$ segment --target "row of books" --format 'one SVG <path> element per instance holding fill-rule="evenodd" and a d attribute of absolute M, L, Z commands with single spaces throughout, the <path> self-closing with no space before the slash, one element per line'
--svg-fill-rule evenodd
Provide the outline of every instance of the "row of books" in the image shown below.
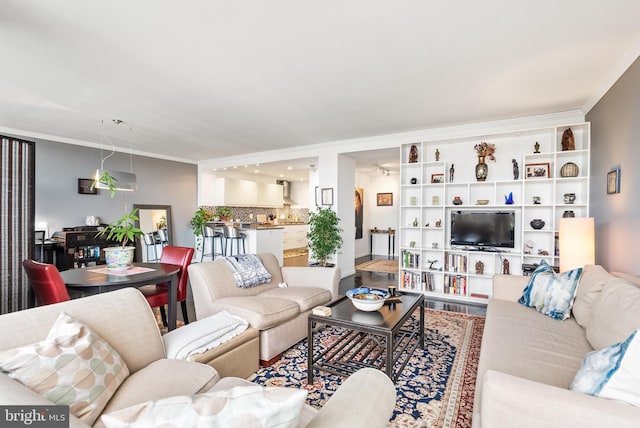
<path fill-rule="evenodd" d="M 467 277 L 459 275 L 444 275 L 444 293 L 449 294 L 463 295 L 466 296 L 467 294 Z"/>
<path fill-rule="evenodd" d="M 435 291 L 435 281 L 432 273 L 422 272 L 423 273 L 418 273 L 406 271 L 402 271 L 402 288 L 420 291 Z"/>
<path fill-rule="evenodd" d="M 406 268 L 410 268 L 419 269 L 420 267 L 419 260 L 420 262 L 420 254 L 415 253 L 405 250 L 404 249 L 401 253 L 402 266 Z"/>
<path fill-rule="evenodd" d="M 455 253 L 445 252 L 444 257 L 445 263 L 444 270 L 448 272 L 467 272 L 467 256 L 465 255 Z"/>

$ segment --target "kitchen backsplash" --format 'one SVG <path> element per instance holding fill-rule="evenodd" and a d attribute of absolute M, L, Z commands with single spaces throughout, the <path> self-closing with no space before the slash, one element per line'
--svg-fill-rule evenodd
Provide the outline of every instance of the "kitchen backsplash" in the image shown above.
<path fill-rule="evenodd" d="M 261 214 L 269 218 L 269 215 L 273 215 L 280 223 L 293 222 L 298 222 L 307 223 L 309 219 L 309 208 L 285 208 L 279 209 L 271 208 L 249 207 L 229 207 L 232 212 L 232 217 L 235 221 L 237 219 L 241 221 L 256 221 L 257 215 Z M 251 219 L 251 214 L 254 217 Z"/>

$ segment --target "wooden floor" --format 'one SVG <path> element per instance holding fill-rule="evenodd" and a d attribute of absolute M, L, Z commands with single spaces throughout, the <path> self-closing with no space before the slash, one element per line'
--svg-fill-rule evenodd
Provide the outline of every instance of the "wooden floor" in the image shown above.
<path fill-rule="evenodd" d="M 398 285 L 398 274 L 383 273 L 363 271 L 355 271 L 357 273 L 341 279 L 339 290 L 340 294 L 345 294 L 347 290 L 354 288 L 365 286 L 379 288 L 386 288 L 391 285 Z M 478 304 L 467 304 L 439 299 L 427 298 L 426 307 L 436 309 L 485 316 L 486 312 L 486 305 Z M 307 266 L 308 258 L 305 254 L 301 256 L 284 258 L 284 266 Z M 355 260 L 355 265 L 360 264 L 373 259 L 386 258 L 385 256 L 364 256 Z"/>

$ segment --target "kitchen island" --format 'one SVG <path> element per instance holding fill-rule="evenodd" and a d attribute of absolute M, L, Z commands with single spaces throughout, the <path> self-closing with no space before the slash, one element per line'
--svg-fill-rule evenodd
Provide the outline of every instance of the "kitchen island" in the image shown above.
<path fill-rule="evenodd" d="M 245 251 L 252 254 L 263 253 L 271 253 L 275 255 L 280 265 L 283 266 L 283 226 L 267 224 L 259 224 L 255 222 L 231 221 L 222 222 L 221 221 L 207 223 L 208 227 L 219 228 L 223 226 L 232 226 L 238 228 L 241 233 L 245 234 Z M 227 247 L 231 250 L 231 244 Z"/>

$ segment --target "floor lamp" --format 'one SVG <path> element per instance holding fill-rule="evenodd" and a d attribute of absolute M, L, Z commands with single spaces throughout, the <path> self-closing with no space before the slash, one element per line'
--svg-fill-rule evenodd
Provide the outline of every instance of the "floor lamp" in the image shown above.
<path fill-rule="evenodd" d="M 589 264 L 595 264 L 595 230 L 593 218 L 561 218 L 559 221 L 559 244 L 560 266 L 560 272 L 565 272 Z"/>

